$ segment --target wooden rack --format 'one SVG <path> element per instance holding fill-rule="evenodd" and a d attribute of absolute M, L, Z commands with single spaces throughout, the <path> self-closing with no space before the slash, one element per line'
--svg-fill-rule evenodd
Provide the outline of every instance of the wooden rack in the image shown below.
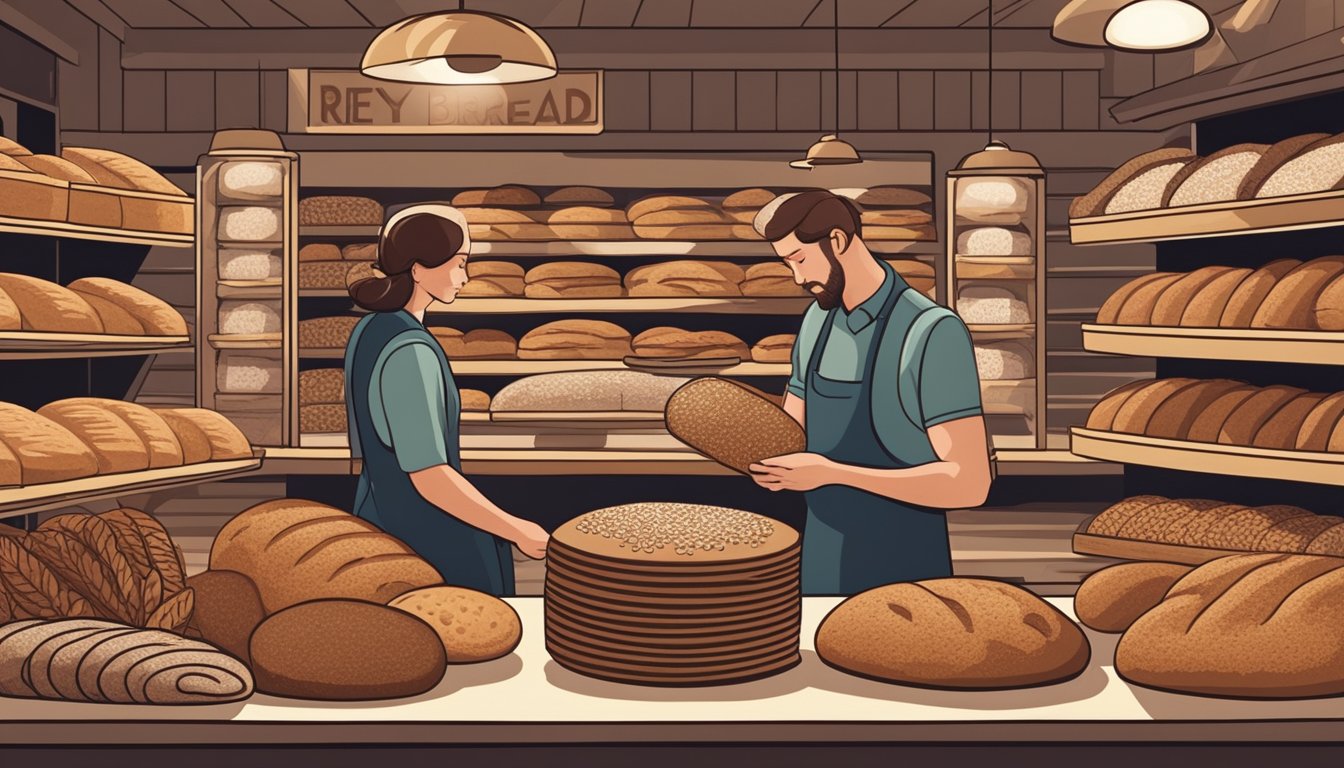
<path fill-rule="evenodd" d="M 1077 455 L 1097 460 L 1234 477 L 1276 479 L 1344 487 L 1344 454 L 1268 449 L 1157 438 L 1076 427 L 1071 430 L 1071 451 Z"/>
<path fill-rule="evenodd" d="M 0 360 L 24 360 L 152 355 L 161 353 L 190 351 L 194 349 L 188 336 L 147 336 L 17 331 L 2 331 L 0 335 Z"/>
<path fill-rule="evenodd" d="M 1330 332 L 1294 330 L 1126 326 L 1085 324 L 1082 326 L 1084 346 L 1087 351 L 1142 357 L 1187 358 L 1236 361 L 1336 365 L 1344 364 L 1344 332 Z"/>
<path fill-rule="evenodd" d="M 1301 230 L 1337 226 L 1344 222 L 1344 189 L 1308 194 L 1157 209 L 1070 219 L 1070 238 L 1075 245 L 1093 245 L 1132 242 L 1154 242 Z"/>
<path fill-rule="evenodd" d="M 77 224 L 61 221 L 53 221 L 19 218 L 0 215 L 0 232 L 20 234 L 80 239 L 112 243 L 184 248 L 193 248 L 194 240 L 193 234 L 161 233 Z"/>
<path fill-rule="evenodd" d="M 430 305 L 427 312 L 434 314 L 540 314 L 563 313 L 688 313 L 744 315 L 800 315 L 814 300 L 808 297 L 787 298 L 723 297 L 662 297 L 656 298 L 568 299 L 488 298 L 461 298 L 450 304 L 436 303 Z"/>

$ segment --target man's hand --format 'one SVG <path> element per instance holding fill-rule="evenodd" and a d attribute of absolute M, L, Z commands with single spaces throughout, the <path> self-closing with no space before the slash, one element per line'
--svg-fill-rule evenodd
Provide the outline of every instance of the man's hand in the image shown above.
<path fill-rule="evenodd" d="M 538 525 L 530 521 L 519 519 L 516 524 L 516 531 L 512 541 L 524 555 L 532 559 L 540 559 L 546 556 L 549 535 L 545 530 Z"/>
<path fill-rule="evenodd" d="M 839 465 L 824 456 L 815 453 L 801 452 L 764 459 L 757 463 L 750 465 L 749 469 L 755 482 L 762 487 L 774 491 L 786 490 L 799 491 L 807 491 L 838 482 Z"/>

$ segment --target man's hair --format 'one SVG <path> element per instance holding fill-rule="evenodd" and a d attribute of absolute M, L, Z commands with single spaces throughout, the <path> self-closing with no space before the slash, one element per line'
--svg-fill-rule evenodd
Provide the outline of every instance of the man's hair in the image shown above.
<path fill-rule="evenodd" d="M 774 242 L 793 234 L 803 243 L 819 243 L 828 256 L 832 256 L 829 239 L 832 231 L 839 229 L 851 240 L 856 236 L 861 237 L 861 215 L 856 205 L 847 198 L 823 189 L 817 189 L 782 195 L 764 206 L 753 223 L 757 232 L 768 241 Z"/>

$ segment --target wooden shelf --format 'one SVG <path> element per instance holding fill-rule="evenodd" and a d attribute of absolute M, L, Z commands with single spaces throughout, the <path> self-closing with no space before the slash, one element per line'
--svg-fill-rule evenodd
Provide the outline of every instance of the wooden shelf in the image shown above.
<path fill-rule="evenodd" d="M 1344 332 L 1289 330 L 1126 326 L 1091 324 L 1084 323 L 1082 327 L 1084 347 L 1087 351 L 1129 356 L 1334 365 L 1344 364 Z"/>
<path fill-rule="evenodd" d="M 220 280 L 216 282 L 218 297 L 222 299 L 280 299 L 283 287 L 283 281 L 277 278 L 262 280 Z"/>
<path fill-rule="evenodd" d="M 127 495 L 209 482 L 258 470 L 263 464 L 259 454 L 251 458 L 232 461 L 211 462 L 182 466 L 97 476 L 67 481 L 26 486 L 0 488 L 0 517 L 11 517 Z"/>
<path fill-rule="evenodd" d="M 427 308 L 429 313 L 440 314 L 551 314 L 580 312 L 587 313 L 685 313 L 753 315 L 799 315 L 815 300 L 811 298 L 699 297 L 668 297 L 663 298 L 561 299 L 493 298 L 469 298 L 459 299 L 450 304 L 436 303 Z"/>
<path fill-rule="evenodd" d="M 1035 257 L 982 257 L 956 256 L 955 261 L 958 280 L 1034 280 L 1036 276 Z"/>
<path fill-rule="evenodd" d="M 1080 456 L 1107 461 L 1226 476 L 1275 479 L 1344 487 L 1344 454 L 1279 450 L 1155 438 L 1074 427 L 1071 431 L 1071 451 Z"/>
<path fill-rule="evenodd" d="M 454 375 L 465 376 L 516 376 L 578 371 L 638 370 L 643 369 L 626 365 L 622 360 L 450 360 Z M 787 363 L 766 363 L 745 362 L 727 367 L 712 367 L 649 371 L 663 375 L 693 376 L 702 375 L 772 376 L 788 376 L 791 372 L 791 365 Z M 344 360 L 345 348 L 331 349 L 317 349 L 307 348 L 300 350 L 299 357 L 303 359 L 331 359 Z"/>
<path fill-rule="evenodd" d="M 185 248 L 194 247 L 194 234 L 160 233 L 76 224 L 62 221 L 49 221 L 0 216 L 0 232 L 55 237 L 62 237 L 113 243 Z"/>
<path fill-rule="evenodd" d="M 0 360 L 31 360 L 130 356 L 192 351 L 194 348 L 188 336 L 143 336 L 36 332 L 26 331 L 0 331 Z"/>
<path fill-rule="evenodd" d="M 282 335 L 278 333 L 271 334 L 211 334 L 206 337 L 213 348 L 224 350 L 282 349 Z"/>
<path fill-rule="evenodd" d="M 1186 206 L 1070 219 L 1070 237 L 1074 244 L 1104 244 L 1130 242 L 1152 242 L 1310 229 L 1344 225 L 1344 189 L 1310 194 Z"/>
<path fill-rule="evenodd" d="M 990 337 L 996 339 L 1030 338 L 1035 336 L 1036 328 L 1034 324 L 968 324 L 967 328 L 972 335 L 979 337 Z"/>

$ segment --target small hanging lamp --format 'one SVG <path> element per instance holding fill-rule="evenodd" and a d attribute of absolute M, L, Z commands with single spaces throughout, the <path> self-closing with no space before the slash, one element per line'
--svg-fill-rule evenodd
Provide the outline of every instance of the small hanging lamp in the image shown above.
<path fill-rule="evenodd" d="M 428 84 L 460 85 L 526 82 L 551 78 L 557 74 L 556 60 L 549 46 L 541 36 L 520 21 L 500 15 L 473 11 L 455 11 L 417 16 L 401 20 L 383 30 L 367 47 L 361 63 L 361 73 L 377 79 Z"/>
<path fill-rule="evenodd" d="M 856 149 L 850 144 L 839 137 L 839 57 L 838 12 L 839 0 L 834 0 L 833 48 L 835 83 L 834 91 L 835 95 L 833 114 L 834 133 L 824 135 L 808 149 L 805 158 L 790 162 L 790 167 L 810 170 L 819 165 L 844 165 L 861 163 L 862 159 Z"/>

